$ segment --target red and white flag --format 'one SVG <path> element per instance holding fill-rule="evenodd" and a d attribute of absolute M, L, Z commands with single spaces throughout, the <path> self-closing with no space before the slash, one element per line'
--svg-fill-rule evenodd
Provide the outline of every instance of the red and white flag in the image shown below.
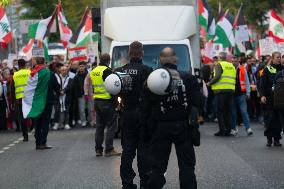
<path fill-rule="evenodd" d="M 276 43 L 284 42 L 284 21 L 279 17 L 273 9 L 270 13 L 270 19 L 269 26 L 268 35 L 273 38 Z"/>
<path fill-rule="evenodd" d="M 27 61 L 31 60 L 32 56 L 32 51 L 34 44 L 35 39 L 34 41 L 34 39 L 30 39 L 28 43 L 23 49 L 23 51 L 26 57 L 26 61 Z"/>
<path fill-rule="evenodd" d="M 203 52 L 203 57 L 202 55 L 203 62 L 204 64 L 213 63 L 214 49 L 214 42 L 213 44 L 212 40 L 211 40 L 207 42 L 205 46 L 205 48 Z"/>
<path fill-rule="evenodd" d="M 12 34 L 11 29 L 7 16 L 5 12 L 5 9 L 2 7 L 0 7 L 0 41 L 1 41 L 7 44 L 12 41 Z"/>
<path fill-rule="evenodd" d="M 67 26 L 68 22 L 67 22 L 66 18 L 63 13 L 63 9 L 62 9 L 60 1 L 58 1 L 58 19 L 60 34 L 61 42 L 63 43 L 64 47 L 67 47 L 68 44 L 70 39 L 71 39 L 72 35 L 72 30 Z"/>

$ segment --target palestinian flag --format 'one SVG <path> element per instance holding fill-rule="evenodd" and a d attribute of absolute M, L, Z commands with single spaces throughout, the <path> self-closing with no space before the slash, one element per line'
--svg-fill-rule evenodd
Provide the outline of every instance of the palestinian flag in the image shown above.
<path fill-rule="evenodd" d="M 91 10 L 87 8 L 83 16 L 78 29 L 77 30 L 77 31 L 72 37 L 70 41 L 71 42 L 77 47 L 86 46 L 92 41 L 92 25 Z"/>
<path fill-rule="evenodd" d="M 46 19 L 40 21 L 40 22 L 33 24 L 30 25 L 28 30 L 28 34 L 29 38 L 35 39 L 36 40 L 43 41 L 46 35 L 47 35 L 48 29 L 49 31 L 52 25 L 51 22 L 53 22 L 52 20 L 52 16 L 51 16 Z"/>
<path fill-rule="evenodd" d="M 7 44 L 12 41 L 12 34 L 9 22 L 7 16 L 5 12 L 5 9 L 2 7 L 0 7 L 0 41 Z"/>
<path fill-rule="evenodd" d="M 213 13 L 211 8 L 206 0 L 198 0 L 198 5 L 199 21 L 201 26 L 204 31 L 203 33 L 206 33 L 207 38 L 209 41 L 210 37 L 208 36 L 214 36 L 215 34 L 215 30 L 216 26 L 215 24 L 215 20 L 213 16 Z"/>
<path fill-rule="evenodd" d="M 279 17 L 273 9 L 270 13 L 270 19 L 268 35 L 273 38 L 276 43 L 284 42 L 284 21 Z"/>
<path fill-rule="evenodd" d="M 33 69 L 27 83 L 27 85 L 24 92 L 24 97 L 22 100 L 22 106 L 23 114 L 24 118 L 36 118 L 41 115 L 45 108 L 48 89 L 49 82 L 50 78 L 50 72 L 46 67 L 45 69 L 45 65 L 36 65 Z"/>
<path fill-rule="evenodd" d="M 44 57 L 46 61 L 50 61 L 48 50 L 48 37 L 45 37 L 44 41 L 43 39 L 42 47 L 44 50 Z"/>
<path fill-rule="evenodd" d="M 67 22 L 66 18 L 63 13 L 63 9 L 62 9 L 60 1 L 58 3 L 58 13 L 57 17 L 59 25 L 60 35 L 61 42 L 63 43 L 64 47 L 67 47 L 68 43 L 72 36 L 72 30 L 67 26 L 68 22 Z"/>
<path fill-rule="evenodd" d="M 241 7 L 239 9 L 233 25 L 234 29 L 236 43 L 238 44 L 240 43 L 249 41 L 249 30 L 245 20 L 243 6 L 242 4 Z"/>
<path fill-rule="evenodd" d="M 225 14 L 223 16 L 218 22 L 216 28 L 216 33 L 215 31 L 216 38 L 214 42 L 222 44 L 224 48 L 233 47 L 235 46 L 235 39 L 233 31 L 233 28 L 234 18 L 227 10 Z"/>
<path fill-rule="evenodd" d="M 23 51 L 26 56 L 26 61 L 27 61 L 31 60 L 32 56 L 32 51 L 34 44 L 35 39 L 34 41 L 34 39 L 30 39 L 28 43 L 23 49 Z"/>
<path fill-rule="evenodd" d="M 245 53 L 246 51 L 246 47 L 244 43 L 240 42 L 241 43 L 236 43 L 236 45 L 234 51 L 234 55 L 236 56 L 240 56 L 241 53 Z"/>

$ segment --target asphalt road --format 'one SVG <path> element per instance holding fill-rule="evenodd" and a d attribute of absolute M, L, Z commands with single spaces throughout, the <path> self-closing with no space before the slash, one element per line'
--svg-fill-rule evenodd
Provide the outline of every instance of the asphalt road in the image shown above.
<path fill-rule="evenodd" d="M 95 157 L 94 146 L 94 137 L 95 129 L 78 129 L 67 131 L 51 131 L 48 138 L 48 143 L 54 146 L 52 150 L 36 151 L 33 137 L 30 135 L 30 141 L 26 143 L 20 142 L 21 133 L 0 133 L 0 189 L 99 189 L 112 189 L 121 188 L 121 183 L 119 174 L 120 162 L 120 157 Z M 263 135 L 263 126 L 255 124 L 252 126 L 255 132 L 253 137 L 247 137 L 243 128 L 240 128 L 240 133 L 238 137 L 224 138 L 217 138 L 212 135 L 217 131 L 217 125 L 212 123 L 201 126 L 202 140 L 201 147 L 196 148 L 197 160 L 196 172 L 198 181 L 198 188 L 207 189 L 284 189 L 284 148 L 269 148 L 265 147 L 266 140 Z M 172 189 L 179 188 L 177 162 L 174 148 L 173 148 L 166 176 L 167 180 L 166 189 Z M 115 144 L 118 150 L 121 150 L 120 141 L 116 139 Z M 138 178 L 134 181 L 138 183 Z"/>

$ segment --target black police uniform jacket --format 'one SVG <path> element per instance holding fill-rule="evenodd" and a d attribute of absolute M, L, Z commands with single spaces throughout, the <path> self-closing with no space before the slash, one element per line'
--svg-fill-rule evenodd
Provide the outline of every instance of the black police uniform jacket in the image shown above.
<path fill-rule="evenodd" d="M 123 104 L 125 108 L 139 108 L 139 105 L 141 101 L 141 95 L 143 86 L 149 74 L 151 73 L 152 69 L 142 63 L 142 60 L 134 61 L 136 60 L 131 60 L 129 63 L 115 70 L 117 72 L 121 72 L 130 75 L 132 79 L 131 88 L 129 91 L 120 94 L 120 95 L 122 99 L 122 104 Z"/>
<path fill-rule="evenodd" d="M 204 102 L 204 98 L 201 92 L 200 86 L 198 83 L 196 78 L 187 72 L 179 72 L 180 76 L 186 89 L 187 107 L 184 106 L 184 94 L 179 87 L 178 94 L 171 93 L 163 96 L 153 94 L 145 85 L 143 91 L 141 107 L 141 120 L 143 120 L 141 124 L 143 128 L 144 132 L 144 139 L 149 138 L 154 129 L 157 122 L 180 121 L 185 121 L 189 122 L 190 113 L 193 106 L 198 109 L 202 109 Z M 173 69 L 177 70 L 177 66 L 172 64 L 165 64 L 163 67 L 167 69 Z M 161 108 L 161 104 L 163 104 L 163 108 Z"/>

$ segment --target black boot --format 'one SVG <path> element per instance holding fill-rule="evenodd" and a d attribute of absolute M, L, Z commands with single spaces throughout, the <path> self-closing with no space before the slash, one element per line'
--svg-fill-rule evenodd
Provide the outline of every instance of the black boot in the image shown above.
<path fill-rule="evenodd" d="M 266 146 L 269 147 L 273 146 L 272 145 L 272 137 L 267 137 L 267 142 Z"/>
<path fill-rule="evenodd" d="M 274 146 L 277 147 L 281 147 L 282 145 L 279 140 L 280 139 L 274 139 Z"/>
<path fill-rule="evenodd" d="M 28 135 L 25 135 L 23 139 L 23 142 L 27 142 L 28 140 Z"/>
<path fill-rule="evenodd" d="M 137 189 L 137 185 L 132 183 L 126 183 L 124 182 L 122 183 L 123 185 L 122 189 Z"/>

